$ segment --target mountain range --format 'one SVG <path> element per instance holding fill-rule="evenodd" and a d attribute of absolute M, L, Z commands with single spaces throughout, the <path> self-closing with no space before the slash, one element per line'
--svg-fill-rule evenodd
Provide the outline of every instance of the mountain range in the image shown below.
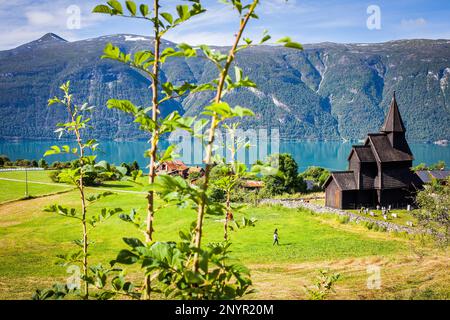
<path fill-rule="evenodd" d="M 345 44 L 333 43 L 306 44 L 303 51 L 270 45 L 253 47 L 239 52 L 235 63 L 257 84 L 258 88 L 242 88 L 224 96 L 230 104 L 251 108 L 257 116 L 242 120 L 243 128 L 279 128 L 281 137 L 290 139 L 349 140 L 364 138 L 368 132 L 377 132 L 382 124 L 394 91 L 407 131 L 407 139 L 415 141 L 432 141 L 450 138 L 450 40 L 421 40 L 417 39 L 374 43 Z M 137 105 L 150 106 L 151 96 L 148 86 L 150 82 L 144 75 L 114 61 L 100 59 L 105 45 L 110 42 L 127 52 L 151 48 L 152 38 L 138 35 L 119 34 L 71 42 L 51 33 L 39 39 L 10 50 L 0 51 L 0 138 L 46 139 L 55 137 L 55 124 L 66 119 L 63 108 L 47 107 L 47 99 L 60 94 L 58 86 L 70 79 L 74 96 L 79 103 L 85 102 L 97 106 L 92 116 L 92 136 L 103 139 L 120 139 L 147 138 L 127 116 L 120 112 L 107 109 L 105 105 L 109 98 L 128 99 Z M 174 58 L 164 65 L 161 74 L 163 81 L 170 80 L 176 85 L 184 82 L 203 83 L 216 77 L 216 68 L 203 58 Z M 188 115 L 197 115 L 212 98 L 212 93 L 202 92 L 165 103 L 162 107 L 162 114 L 175 110 Z M 163 47 L 177 45 L 168 41 L 163 41 Z M 223 47 L 215 47 L 218 51 L 228 49 Z"/>

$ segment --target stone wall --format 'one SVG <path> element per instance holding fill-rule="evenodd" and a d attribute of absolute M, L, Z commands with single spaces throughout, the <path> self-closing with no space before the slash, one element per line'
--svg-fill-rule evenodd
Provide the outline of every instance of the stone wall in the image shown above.
<path fill-rule="evenodd" d="M 351 222 L 354 222 L 358 224 L 362 222 L 371 222 L 378 225 L 380 227 L 385 229 L 390 232 L 392 231 L 403 232 L 410 234 L 418 233 L 418 230 L 410 227 L 404 226 L 399 225 L 391 222 L 372 219 L 368 217 L 362 216 L 346 211 L 342 210 L 318 205 L 310 203 L 300 199 L 298 200 L 284 199 L 280 200 L 276 199 L 264 199 L 259 201 L 259 204 L 277 205 L 281 205 L 288 208 L 303 208 L 308 209 L 316 213 L 321 214 L 328 214 L 332 213 L 341 216 L 347 216 Z"/>

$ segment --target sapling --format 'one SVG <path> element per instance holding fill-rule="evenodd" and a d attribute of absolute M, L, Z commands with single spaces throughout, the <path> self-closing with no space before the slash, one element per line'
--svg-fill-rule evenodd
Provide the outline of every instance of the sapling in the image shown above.
<path fill-rule="evenodd" d="M 220 124 L 230 118 L 248 116 L 253 116 L 253 111 L 239 106 L 232 108 L 227 103 L 223 101 L 223 95 L 227 92 L 239 87 L 256 87 L 256 85 L 246 77 L 242 77 L 242 69 L 236 66 L 234 68 L 236 80 L 234 83 L 229 75 L 229 71 L 236 57 L 237 52 L 252 45 L 252 40 L 243 37 L 244 32 L 250 20 L 259 18 L 255 12 L 260 0 L 253 0 L 248 5 L 243 5 L 241 0 L 225 0 L 224 2 L 232 5 L 239 15 L 239 27 L 232 45 L 227 55 L 221 53 L 211 49 L 206 46 L 200 46 L 205 56 L 218 68 L 219 74 L 218 78 L 214 81 L 215 97 L 211 105 L 206 107 L 204 114 L 210 116 L 210 126 L 206 143 L 206 152 L 204 160 L 205 168 L 205 174 L 203 182 L 201 186 L 201 195 L 197 213 L 197 220 L 196 224 L 194 246 L 199 250 L 201 246 L 203 223 L 206 210 L 207 200 L 207 191 L 209 187 L 209 178 L 213 163 L 213 149 L 216 131 Z M 290 40 L 290 38 L 286 37 L 277 41 L 287 47 L 298 49 L 302 49 L 301 45 Z M 197 252 L 194 257 L 193 271 L 198 273 L 199 263 L 199 255 Z M 266 42 L 271 38 L 265 31 L 259 44 Z M 246 44 L 240 45 L 242 39 Z"/>
<path fill-rule="evenodd" d="M 150 133 L 150 146 L 146 153 L 150 160 L 148 180 L 150 186 L 154 184 L 156 175 L 156 167 L 158 162 L 170 160 L 173 148 L 169 149 L 165 156 L 158 158 L 158 144 L 161 136 L 172 131 L 176 128 L 189 127 L 191 119 L 182 119 L 177 112 L 172 112 L 166 119 L 160 119 L 160 107 L 166 101 L 177 98 L 196 89 L 195 85 L 186 83 L 180 86 L 175 86 L 169 81 L 162 83 L 160 75 L 161 66 L 170 57 L 180 56 L 185 57 L 195 57 L 195 52 L 190 46 L 183 44 L 178 46 L 179 50 L 169 47 L 161 51 L 161 40 L 166 33 L 192 17 L 204 12 L 199 0 L 189 0 L 193 5 L 176 5 L 177 17 L 168 12 L 161 12 L 160 0 L 154 0 L 152 11 L 146 3 L 139 6 L 139 14 L 137 10 L 137 4 L 133 1 L 125 1 L 126 13 L 120 1 L 108 1 L 106 5 L 98 5 L 93 9 L 93 13 L 100 13 L 129 18 L 142 19 L 150 23 L 153 34 L 153 50 L 146 50 L 135 52 L 132 60 L 130 54 L 122 53 L 118 48 L 109 43 L 105 48 L 103 58 L 112 59 L 126 64 L 144 73 L 151 82 L 151 106 L 146 108 L 138 108 L 130 101 L 112 99 L 108 101 L 108 108 L 115 108 L 134 115 L 135 121 L 140 124 L 140 129 Z M 154 240 L 154 216 L 156 212 L 154 191 L 151 187 L 147 194 L 147 211 L 145 235 L 147 244 Z M 150 294 L 150 275 L 146 275 L 145 282 L 145 293 L 144 298 L 148 298 Z M 164 97 L 159 97 L 159 92 L 162 87 Z"/>
<path fill-rule="evenodd" d="M 51 149 L 45 152 L 44 156 L 64 153 L 74 155 L 77 161 L 73 161 L 73 166 L 62 171 L 58 175 L 58 181 L 68 183 L 75 185 L 79 193 L 80 199 L 80 212 L 75 208 L 69 208 L 56 204 L 46 207 L 44 211 L 56 213 L 65 217 L 76 219 L 80 222 L 82 229 L 82 239 L 75 240 L 74 243 L 83 249 L 72 254 L 58 255 L 62 265 L 66 266 L 73 264 L 81 263 L 83 272 L 82 271 L 83 290 L 80 296 L 84 299 L 89 299 L 89 285 L 94 282 L 89 274 L 89 252 L 88 225 L 94 227 L 98 224 L 116 213 L 121 212 L 120 208 L 109 209 L 103 208 L 100 214 L 87 217 L 87 208 L 89 204 L 113 193 L 108 191 L 100 194 L 87 195 L 84 182 L 87 166 L 94 166 L 96 155 L 86 155 L 86 150 L 95 151 L 98 145 L 97 141 L 93 139 L 84 140 L 81 133 L 87 126 L 91 119 L 84 116 L 94 108 L 86 103 L 82 105 L 77 105 L 74 101 L 73 95 L 70 92 L 70 82 L 68 81 L 60 87 L 64 94 L 62 98 L 56 97 L 49 100 L 48 106 L 61 105 L 66 109 L 69 121 L 65 123 L 58 123 L 58 129 L 54 131 L 60 134 L 60 138 L 64 134 L 72 135 L 76 142 L 77 147 L 72 148 L 67 145 L 59 146 L 52 146 Z M 77 289 L 61 285 L 55 285 L 54 288 L 44 291 L 37 291 L 34 298 L 61 298 Z"/>

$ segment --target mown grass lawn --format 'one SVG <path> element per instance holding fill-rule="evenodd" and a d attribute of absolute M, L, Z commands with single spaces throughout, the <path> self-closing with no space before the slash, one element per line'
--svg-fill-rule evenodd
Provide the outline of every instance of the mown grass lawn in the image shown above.
<path fill-rule="evenodd" d="M 17 200 L 25 197 L 26 193 L 26 183 L 13 180 L 25 180 L 25 171 L 12 171 L 10 172 L 0 172 L 0 203 L 1 203 L 13 200 Z M 28 195 L 32 197 L 41 196 L 69 190 L 73 189 L 73 187 L 61 184 L 57 185 L 53 184 L 49 176 L 50 171 L 27 171 L 28 179 Z"/>
<path fill-rule="evenodd" d="M 332 217 L 312 215 L 304 211 L 276 207 L 263 206 L 246 208 L 243 215 L 258 219 L 255 227 L 251 227 L 231 233 L 233 256 L 251 268 L 257 293 L 250 298 L 276 298 L 290 299 L 305 298 L 303 286 L 311 283 L 318 268 L 326 268 L 339 271 L 343 274 L 336 297 L 347 298 L 392 298 L 401 291 L 403 298 L 412 296 L 403 289 L 391 292 L 393 286 L 399 286 L 411 276 L 419 279 L 426 278 L 429 269 L 424 269 L 423 274 L 416 271 L 421 270 L 414 259 L 410 260 L 410 241 L 386 233 L 369 231 L 361 226 L 349 224 L 341 225 Z M 54 203 L 77 207 L 79 198 L 75 190 L 62 194 L 0 205 L 0 298 L 7 299 L 15 298 L 28 299 L 36 288 L 48 286 L 58 279 L 64 280 L 67 276 L 64 268 L 54 265 L 56 254 L 69 252 L 72 248 L 71 240 L 80 238 L 80 227 L 71 219 L 44 212 L 44 206 Z M 93 242 L 91 263 L 106 263 L 115 258 L 118 251 L 125 246 L 122 241 L 122 237 L 143 237 L 134 227 L 122 221 L 116 216 L 91 231 L 90 237 Z M 90 213 L 97 212 L 102 207 L 121 207 L 125 212 L 134 208 L 145 215 L 146 201 L 143 194 L 123 192 L 123 190 L 138 191 L 144 187 L 121 181 L 108 184 L 102 188 L 115 189 L 117 193 L 94 204 L 89 209 Z M 187 230 L 191 222 L 195 220 L 195 212 L 173 208 L 168 208 L 156 214 L 155 223 L 155 236 L 157 241 L 177 240 L 180 228 Z M 448 261 L 446 253 L 436 253 L 430 249 L 425 256 L 426 266 L 434 266 L 433 271 L 444 269 L 427 282 L 426 288 L 432 285 L 432 293 L 442 297 L 450 292 L 447 273 Z M 387 277 L 392 277 L 383 291 L 368 291 L 366 284 L 367 275 L 365 266 L 369 264 L 379 264 L 384 266 Z M 204 243 L 220 241 L 224 238 L 221 217 L 208 216 L 205 222 Z M 272 235 L 275 228 L 279 230 L 280 246 L 272 246 Z M 128 271 L 137 276 L 138 269 L 133 268 Z M 99 192 L 94 188 L 89 188 L 90 193 Z M 422 293 L 424 283 L 418 281 Z M 236 214 L 235 218 L 240 219 L 242 214 Z M 14 189 L 15 184 L 8 187 Z"/>

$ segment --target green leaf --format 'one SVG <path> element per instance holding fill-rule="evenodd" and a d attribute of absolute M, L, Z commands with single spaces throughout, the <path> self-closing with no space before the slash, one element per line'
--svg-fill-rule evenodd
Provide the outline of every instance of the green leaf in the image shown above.
<path fill-rule="evenodd" d="M 275 43 L 284 43 L 284 46 L 290 48 L 301 50 L 303 50 L 303 46 L 300 44 L 296 42 L 293 42 L 290 37 L 284 37 L 280 39 Z"/>
<path fill-rule="evenodd" d="M 107 2 L 113 9 L 113 13 L 116 13 L 123 14 L 123 10 L 122 6 L 119 1 L 115 0 L 111 0 Z"/>
<path fill-rule="evenodd" d="M 237 66 L 234 67 L 235 72 L 235 76 L 236 82 L 240 82 L 241 81 L 243 72 L 242 69 Z"/>
<path fill-rule="evenodd" d="M 303 46 L 299 43 L 295 42 L 288 42 L 283 46 L 290 48 L 301 50 L 303 50 Z"/>
<path fill-rule="evenodd" d="M 139 258 L 140 257 L 128 250 L 121 250 L 118 255 L 115 261 L 115 262 L 123 264 L 129 264 L 127 265 L 133 264 L 138 261 Z"/>
<path fill-rule="evenodd" d="M 149 8 L 148 5 L 142 4 L 140 6 L 140 11 L 143 17 L 146 17 L 147 16 L 149 12 Z"/>
<path fill-rule="evenodd" d="M 111 9 L 108 6 L 104 5 L 98 5 L 91 11 L 94 13 L 98 13 L 111 14 L 111 15 L 113 14 Z"/>
<path fill-rule="evenodd" d="M 134 122 L 141 124 L 141 129 L 147 131 L 153 131 L 156 126 L 155 121 L 152 120 L 148 115 L 144 113 L 140 113 L 135 119 Z"/>
<path fill-rule="evenodd" d="M 47 150 L 44 154 L 44 157 L 50 155 L 57 154 L 61 153 L 61 149 L 58 146 L 54 145 L 56 146 L 51 146 L 51 150 Z"/>
<path fill-rule="evenodd" d="M 161 13 L 161 16 L 170 24 L 174 23 L 173 22 L 173 17 L 170 13 L 164 12 L 165 13 Z"/>
<path fill-rule="evenodd" d="M 181 20 L 183 21 L 187 20 L 190 16 L 189 6 L 187 5 L 177 5 L 176 8 L 178 14 Z"/>
<path fill-rule="evenodd" d="M 271 39 L 271 36 L 270 35 L 266 35 L 261 39 L 260 44 L 261 44 Z"/>
<path fill-rule="evenodd" d="M 290 37 L 284 37 L 275 42 L 278 43 L 285 43 L 290 42 L 292 41 Z"/>
<path fill-rule="evenodd" d="M 193 57 L 197 56 L 196 50 L 194 49 L 189 45 L 185 43 L 181 43 L 177 45 L 178 48 L 182 50 L 185 57 Z"/>
<path fill-rule="evenodd" d="M 134 248 L 139 247 L 143 247 L 145 246 L 139 239 L 135 238 L 123 238 L 123 241 L 128 245 L 134 249 Z"/>
<path fill-rule="evenodd" d="M 153 61 L 154 55 L 151 51 L 146 50 L 144 51 L 140 51 L 135 53 L 134 56 L 134 61 L 133 61 L 136 66 L 140 66 L 150 61 Z"/>
<path fill-rule="evenodd" d="M 212 114 L 210 112 L 219 114 L 220 115 L 224 117 L 228 117 L 231 116 L 231 108 L 228 103 L 224 102 L 219 102 L 221 103 L 214 103 L 209 106 L 205 107 L 205 109 L 207 112 L 203 114 L 210 115 Z"/>
<path fill-rule="evenodd" d="M 138 112 L 138 108 L 131 102 L 127 100 L 108 99 L 107 103 L 107 107 L 110 109 L 117 109 L 123 111 L 127 113 L 135 114 Z"/>
<path fill-rule="evenodd" d="M 131 14 L 133 16 L 137 15 L 136 14 L 136 12 L 137 8 L 135 3 L 133 2 L 135 1 L 126 1 L 126 6 L 128 10 Z"/>

